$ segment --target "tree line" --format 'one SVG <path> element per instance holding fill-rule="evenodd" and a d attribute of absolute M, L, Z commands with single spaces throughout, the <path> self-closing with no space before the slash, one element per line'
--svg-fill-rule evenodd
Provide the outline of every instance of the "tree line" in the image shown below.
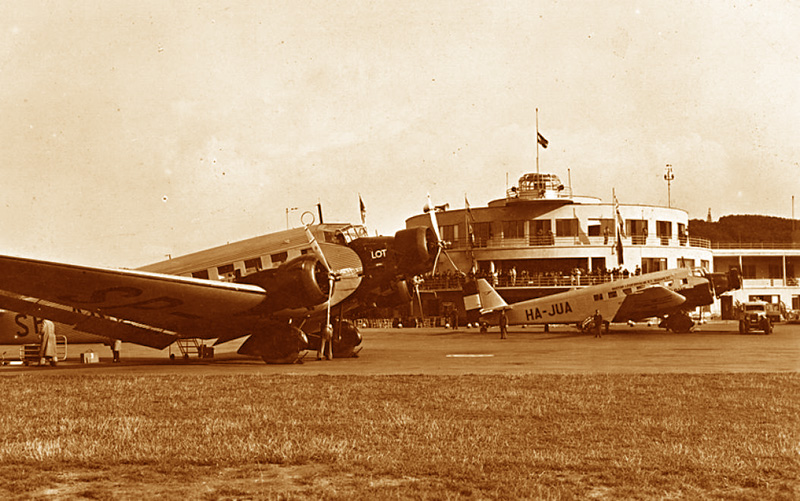
<path fill-rule="evenodd" d="M 689 224 L 689 232 L 692 237 L 704 238 L 716 243 L 759 243 L 763 242 L 782 243 L 791 243 L 793 239 L 793 230 L 796 229 L 795 238 L 800 241 L 800 223 L 796 220 L 771 216 L 753 215 L 729 215 L 720 217 L 717 222 L 710 222 L 700 219 L 690 219 Z"/>

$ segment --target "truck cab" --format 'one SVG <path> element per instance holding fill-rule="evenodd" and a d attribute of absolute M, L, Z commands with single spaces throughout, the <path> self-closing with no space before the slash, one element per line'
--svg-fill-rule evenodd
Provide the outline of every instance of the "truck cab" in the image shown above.
<path fill-rule="evenodd" d="M 743 302 L 739 311 L 739 332 L 743 334 L 753 331 L 761 331 L 765 334 L 770 334 L 772 331 L 772 322 L 768 314 L 768 303 L 761 301 Z"/>

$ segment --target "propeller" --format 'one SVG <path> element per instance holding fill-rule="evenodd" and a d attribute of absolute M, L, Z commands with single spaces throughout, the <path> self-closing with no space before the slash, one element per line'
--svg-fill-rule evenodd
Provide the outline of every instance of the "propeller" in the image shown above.
<path fill-rule="evenodd" d="M 433 267 L 433 273 L 435 273 L 437 268 L 439 259 L 442 254 L 445 256 L 456 271 L 461 272 L 461 271 L 446 251 L 440 235 L 438 222 L 436 216 L 436 212 L 439 210 L 446 210 L 450 204 L 446 204 L 435 206 L 432 204 L 429 192 L 427 195 L 427 202 L 423 208 L 423 212 L 428 213 L 430 217 L 434 233 L 436 237 L 438 248 Z"/>
<path fill-rule="evenodd" d="M 332 270 L 316 238 L 310 230 L 308 226 L 305 226 L 305 232 L 313 251 L 320 262 L 327 271 L 329 283 L 329 294 L 327 302 L 326 323 L 326 327 L 330 325 L 331 309 L 331 301 L 333 297 L 335 282 L 339 279 L 339 275 Z"/>

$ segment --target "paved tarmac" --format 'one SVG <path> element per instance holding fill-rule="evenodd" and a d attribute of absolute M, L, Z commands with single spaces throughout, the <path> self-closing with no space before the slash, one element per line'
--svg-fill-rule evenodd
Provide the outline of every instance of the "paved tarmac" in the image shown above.
<path fill-rule="evenodd" d="M 777 324 L 772 335 L 738 334 L 737 323 L 716 321 L 699 326 L 691 333 L 682 334 L 668 333 L 658 327 L 614 325 L 611 332 L 601 338 L 579 333 L 572 327 L 558 326 L 545 333 L 542 327 L 511 328 L 507 340 L 500 340 L 496 327 L 483 335 L 476 329 L 463 328 L 456 330 L 440 328 L 362 329 L 364 340 L 358 358 L 317 361 L 315 352 L 308 352 L 302 364 L 286 365 L 267 365 L 256 359 L 240 357 L 234 353 L 241 341 L 217 346 L 213 360 L 184 359 L 169 360 L 169 350 L 154 350 L 123 343 L 122 363 L 113 365 L 109 348 L 99 345 L 70 345 L 68 359 L 54 367 L 28 367 L 13 365 L 0 367 L 0 376 L 29 373 L 58 375 L 73 374 L 125 374 L 148 375 L 181 374 L 350 374 L 373 375 L 409 374 L 438 375 L 495 374 L 680 373 L 781 372 L 800 372 L 800 325 Z M 92 350 L 100 354 L 100 364 L 80 364 L 80 353 Z M 0 353 L 6 352 L 6 358 L 16 357 L 19 347 L 1 346 Z"/>

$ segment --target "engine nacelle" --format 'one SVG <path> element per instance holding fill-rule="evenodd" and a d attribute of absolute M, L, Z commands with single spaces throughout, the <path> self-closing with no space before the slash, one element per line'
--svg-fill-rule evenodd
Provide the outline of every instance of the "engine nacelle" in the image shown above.
<path fill-rule="evenodd" d="M 408 278 L 431 271 L 433 263 L 439 250 L 438 243 L 432 229 L 425 227 L 416 227 L 398 231 L 395 235 L 394 245 L 397 258 L 397 267 L 400 274 Z"/>
<path fill-rule="evenodd" d="M 257 285 L 263 288 L 267 293 L 267 298 L 264 302 L 265 313 L 291 308 L 310 308 L 323 303 L 328 299 L 330 288 L 329 275 L 323 264 L 314 255 L 304 255 L 285 263 L 275 269 L 265 270 L 242 277 L 236 282 Z"/>
<path fill-rule="evenodd" d="M 398 231 L 394 237 L 365 237 L 354 240 L 349 245 L 358 255 L 362 262 L 364 277 L 358 290 L 357 297 L 367 306 L 395 306 L 408 303 L 411 299 L 411 292 L 407 285 L 412 277 L 431 271 L 438 251 L 438 243 L 432 229 L 425 227 L 417 227 Z"/>
<path fill-rule="evenodd" d="M 742 285 L 742 279 L 741 274 L 738 268 L 732 268 L 729 272 L 725 273 L 723 272 L 707 273 L 707 276 L 713 285 L 714 291 L 717 297 L 728 291 L 741 289 Z"/>

